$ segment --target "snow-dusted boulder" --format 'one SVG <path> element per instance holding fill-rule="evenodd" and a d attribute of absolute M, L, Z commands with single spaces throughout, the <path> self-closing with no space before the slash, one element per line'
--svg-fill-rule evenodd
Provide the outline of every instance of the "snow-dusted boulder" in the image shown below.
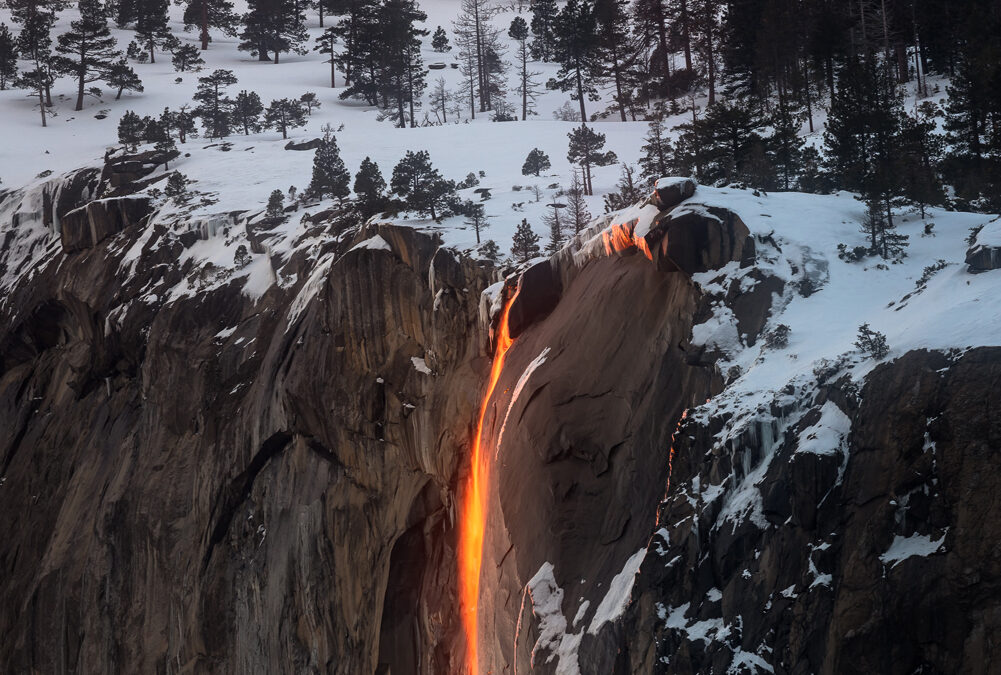
<path fill-rule="evenodd" d="M 693 179 L 682 177 L 665 177 L 658 180 L 655 185 L 654 197 L 656 206 L 661 209 L 667 209 L 672 208 L 687 199 L 694 195 L 697 185 Z"/>
<path fill-rule="evenodd" d="M 982 272 L 1001 268 L 1001 219 L 997 219 L 984 226 L 977 235 L 973 245 L 967 250 L 966 262 L 971 272 Z"/>
<path fill-rule="evenodd" d="M 285 150 L 302 151 L 314 150 L 320 147 L 322 143 L 322 139 L 318 138 L 313 139 L 308 141 L 302 142 L 289 141 L 284 147 Z"/>

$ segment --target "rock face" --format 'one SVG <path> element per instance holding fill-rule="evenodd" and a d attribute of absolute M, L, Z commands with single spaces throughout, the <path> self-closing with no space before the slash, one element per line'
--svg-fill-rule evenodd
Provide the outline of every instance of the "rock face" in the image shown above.
<path fill-rule="evenodd" d="M 320 242 L 312 253 L 276 261 L 260 231 L 256 266 L 280 265 L 280 282 L 256 295 L 243 275 L 177 293 L 184 280 L 200 277 L 183 262 L 196 232 L 145 221 L 139 200 L 95 201 L 81 188 L 77 203 L 55 208 L 64 240 L 13 285 L 0 305 L 0 430 L 0 512 L 16 515 L 0 520 L 0 672 L 465 673 L 465 650 L 456 580 L 457 517 L 496 327 L 481 311 L 481 292 L 501 280 L 501 272 L 442 247 L 433 236 L 389 224 L 362 224 L 334 213 L 304 221 L 304 233 Z M 998 537 L 990 517 L 998 476 L 1000 350 L 980 349 L 957 358 L 919 351 L 876 370 L 861 391 L 835 372 L 817 374 L 816 388 L 781 392 L 741 427 L 734 416 L 699 414 L 700 404 L 727 392 L 713 355 L 691 344 L 692 328 L 710 302 L 690 275 L 753 262 L 759 242 L 734 213 L 687 202 L 660 213 L 645 238 L 651 261 L 635 245 L 607 255 L 560 255 L 524 272 L 509 323 L 514 340 L 485 416 L 483 439 L 491 467 L 479 617 L 481 672 L 681 673 L 692 672 L 987 672 L 998 659 Z M 752 269 L 757 293 L 722 292 L 746 341 L 758 338 L 782 282 Z M 811 437 L 841 427 L 852 429 L 824 446 Z M 4 243 L 0 270 L 14 259 Z M 741 489 L 752 479 L 760 501 Z"/>
<path fill-rule="evenodd" d="M 968 249 L 965 261 L 971 272 L 982 272 L 1001 268 L 1001 221 L 996 220 L 985 225 L 977 234 L 973 245 Z"/>

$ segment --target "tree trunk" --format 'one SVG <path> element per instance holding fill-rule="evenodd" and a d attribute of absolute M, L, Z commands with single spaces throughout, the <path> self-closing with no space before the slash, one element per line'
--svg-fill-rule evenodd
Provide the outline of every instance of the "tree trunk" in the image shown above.
<path fill-rule="evenodd" d="M 124 85 L 118 89 L 118 91 L 115 100 L 120 100 L 122 94 L 124 89 Z"/>
<path fill-rule="evenodd" d="M 79 71 L 78 84 L 78 93 L 75 111 L 79 111 L 82 110 L 84 97 L 86 71 L 83 65 L 84 54 L 80 53 L 81 61 L 81 67 Z"/>
<path fill-rule="evenodd" d="M 39 87 L 38 92 L 40 114 L 43 128 L 47 126 L 46 113 L 45 107 L 44 92 L 42 87 Z M 41 69 L 38 70 L 41 72 Z"/>
<path fill-rule="evenodd" d="M 682 38 L 684 49 L 686 69 L 691 72 L 693 66 L 692 62 L 690 32 L 690 24 L 687 0 L 681 0 L 681 7 Z"/>
<path fill-rule="evenodd" d="M 200 0 L 200 13 L 201 33 L 200 37 L 201 39 L 201 50 L 207 50 L 209 41 L 208 24 L 207 0 Z"/>
<path fill-rule="evenodd" d="M 527 91 L 527 52 L 526 41 L 522 39 L 521 44 L 522 78 L 522 121 L 527 120 L 527 102 L 528 98 Z"/>
<path fill-rule="evenodd" d="M 614 78 L 616 93 L 615 99 L 619 106 L 621 121 L 626 122 L 627 120 L 623 98 L 621 76 L 621 69 L 618 60 L 618 48 L 614 45 L 612 52 L 612 67 Z"/>
<path fill-rule="evenodd" d="M 582 74 L 578 63 L 576 70 L 576 80 L 581 116 L 582 124 L 586 124 L 587 119 L 586 115 L 584 98 L 584 94 L 582 82 Z"/>
<path fill-rule="evenodd" d="M 330 71 L 331 81 L 331 88 L 336 88 L 335 79 L 336 65 L 335 63 L 333 47 L 333 41 L 331 38 L 330 45 L 331 50 L 330 55 L 331 73 Z"/>

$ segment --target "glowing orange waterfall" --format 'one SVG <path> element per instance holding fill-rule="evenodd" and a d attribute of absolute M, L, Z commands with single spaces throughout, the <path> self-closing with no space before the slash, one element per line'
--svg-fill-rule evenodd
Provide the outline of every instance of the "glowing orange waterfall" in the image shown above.
<path fill-rule="evenodd" d="M 473 675 L 479 675 L 478 658 L 478 612 L 480 577 L 486 516 L 486 503 L 490 476 L 489 453 L 481 450 L 484 420 L 488 406 L 503 368 L 505 356 L 513 341 L 509 335 L 508 318 L 511 306 L 518 294 L 517 290 L 512 297 L 505 303 L 496 332 L 495 351 L 487 388 L 482 401 L 472 447 L 470 476 L 461 507 L 458 560 L 461 616 L 467 645 L 466 658 L 467 672 Z"/>

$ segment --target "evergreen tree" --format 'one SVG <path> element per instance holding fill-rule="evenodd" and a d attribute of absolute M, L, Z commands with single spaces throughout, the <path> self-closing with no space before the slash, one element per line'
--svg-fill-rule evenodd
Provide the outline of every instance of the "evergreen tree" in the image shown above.
<path fill-rule="evenodd" d="M 145 125 L 141 117 L 133 111 L 126 111 L 119 121 L 118 130 L 118 139 L 128 152 L 134 152 L 142 141 L 145 133 Z"/>
<path fill-rule="evenodd" d="M 554 54 L 556 45 L 556 22 L 559 11 L 556 0 L 535 0 L 532 4 L 532 12 L 531 29 L 535 38 L 530 47 L 533 59 L 550 62 Z"/>
<path fill-rule="evenodd" d="M 377 164 L 366 156 L 362 161 L 354 182 L 354 192 L 357 197 L 359 206 L 363 216 L 367 218 L 382 210 L 385 204 L 385 194 L 386 184 Z"/>
<path fill-rule="evenodd" d="M 172 65 L 177 72 L 199 71 L 205 64 L 197 47 L 192 44 L 181 44 L 173 51 L 172 58 Z"/>
<path fill-rule="evenodd" d="M 194 120 L 194 116 L 188 109 L 188 105 L 184 105 L 175 113 L 171 113 L 165 109 L 165 114 L 169 114 L 172 127 L 177 133 L 179 142 L 185 144 L 188 137 L 197 137 L 197 132 Z"/>
<path fill-rule="evenodd" d="M 334 29 L 336 37 L 344 44 L 345 48 L 337 58 L 345 74 L 346 88 L 339 96 L 343 99 L 354 97 L 364 99 L 369 105 L 386 107 L 389 103 L 380 97 L 383 92 L 380 79 L 382 72 L 384 55 L 383 44 L 383 27 L 380 4 L 375 0 L 351 0 L 345 9 L 345 17 Z"/>
<path fill-rule="evenodd" d="M 640 147 L 643 154 L 639 160 L 639 164 L 642 178 L 654 181 L 662 177 L 670 175 L 670 159 L 673 151 L 670 140 L 665 130 L 660 116 L 656 116 L 651 120 L 648 132 L 644 139 L 644 145 Z"/>
<path fill-rule="evenodd" d="M 469 93 L 479 98 L 479 112 L 485 112 L 493 108 L 491 97 L 495 92 L 491 84 L 491 68 L 500 68 L 497 30 L 488 22 L 498 10 L 487 0 L 461 0 L 460 13 L 453 25 L 457 43 L 467 71 L 464 75 L 470 78 Z M 474 108 L 471 115 L 476 116 Z"/>
<path fill-rule="evenodd" d="M 801 126 L 801 119 L 793 113 L 785 100 L 781 100 L 771 120 L 773 131 L 772 135 L 765 140 L 768 146 L 771 165 L 777 170 L 781 188 L 787 191 L 791 189 L 795 178 L 802 171 L 802 154 L 804 142 L 799 135 L 799 130 Z"/>
<path fill-rule="evenodd" d="M 534 233 L 530 225 L 528 224 L 527 219 L 523 219 L 516 229 L 511 250 L 512 256 L 517 264 L 523 264 L 536 257 L 540 254 L 540 248 L 538 243 L 540 239 L 538 235 Z"/>
<path fill-rule="evenodd" d="M 627 208 L 637 203 L 646 196 L 636 180 L 636 168 L 623 163 L 619 181 L 616 185 L 617 191 L 604 196 L 605 212 L 613 212 Z"/>
<path fill-rule="evenodd" d="M 82 110 L 84 98 L 88 84 L 106 79 L 115 61 L 122 56 L 116 48 L 116 40 L 111 35 L 103 8 L 97 0 L 79 0 L 80 18 L 71 22 L 69 31 L 58 37 L 56 50 L 60 55 L 53 61 L 57 71 L 72 76 L 77 82 L 77 97 L 75 111 Z"/>
<path fill-rule="evenodd" d="M 488 226 L 487 217 L 485 214 L 485 208 L 483 204 L 471 201 L 466 201 L 462 210 L 466 217 L 463 224 L 474 229 L 478 247 L 481 242 L 480 237 L 481 231 Z"/>
<path fill-rule="evenodd" d="M 568 225 L 573 228 L 575 234 L 579 234 L 585 228 L 592 218 L 586 203 L 583 182 L 577 171 L 573 171 L 570 185 L 566 192 L 567 202 L 567 217 Z"/>
<path fill-rule="evenodd" d="M 611 73 L 611 78 L 615 87 L 615 99 L 620 115 L 621 121 L 627 121 L 627 109 L 631 103 L 630 89 L 626 72 L 629 66 L 636 57 L 631 43 L 630 28 L 628 18 L 628 0 L 595 0 L 595 14 L 598 38 L 596 47 L 597 58 L 607 64 L 606 71 Z M 663 72 L 665 80 L 669 73 Z"/>
<path fill-rule="evenodd" d="M 194 115 L 200 118 L 209 138 L 224 137 L 230 135 L 232 122 L 232 109 L 233 101 L 225 94 L 225 88 L 236 83 L 237 79 L 231 70 L 216 69 L 209 75 L 198 78 L 199 84 L 193 99 L 200 103 L 193 111 Z"/>
<path fill-rule="evenodd" d="M 240 244 L 237 248 L 234 255 L 234 266 L 238 271 L 244 268 L 251 262 L 252 258 L 245 244 Z"/>
<path fill-rule="evenodd" d="M 270 223 L 277 224 L 285 220 L 284 205 L 284 193 L 280 189 L 275 189 L 270 194 L 265 213 L 265 219 Z"/>
<path fill-rule="evenodd" d="M 533 148 L 529 153 L 523 165 L 522 170 L 522 175 L 532 175 L 539 176 L 541 172 L 548 170 L 551 166 L 550 160 L 547 154 L 538 148 Z"/>
<path fill-rule="evenodd" d="M 673 10 L 666 6 L 665 0 L 637 0 L 633 6 L 637 38 L 649 59 L 651 72 L 649 78 L 658 85 L 659 93 L 669 95 L 673 98 L 674 91 L 671 82 L 670 58 L 673 45 L 670 41 L 671 34 L 668 19 L 669 15 L 673 20 L 672 25 L 680 26 L 680 20 L 684 15 L 679 7 Z M 614 55 L 609 53 L 614 45 L 606 43 L 602 45 L 607 58 Z M 614 16 L 612 8 L 605 10 L 600 10 L 602 14 Z"/>
<path fill-rule="evenodd" d="M 479 247 L 478 251 L 481 257 L 495 265 L 499 263 L 501 258 L 499 246 L 497 244 L 494 240 L 490 239 L 485 242 Z"/>
<path fill-rule="evenodd" d="M 312 110 L 321 107 L 321 103 L 317 96 L 314 92 L 306 92 L 300 96 L 299 101 L 304 107 L 308 116 L 311 116 Z"/>
<path fill-rule="evenodd" d="M 172 48 L 177 42 L 170 32 L 168 26 L 168 0 L 136 0 L 135 5 L 137 9 L 136 24 L 136 40 L 143 45 L 149 56 L 150 63 L 155 63 L 155 52 L 157 48 Z"/>
<path fill-rule="evenodd" d="M 40 1 L 28 0 L 22 3 L 9 3 L 13 20 L 21 24 L 22 28 L 17 37 L 17 44 L 21 59 L 29 61 L 29 69 L 25 71 L 17 78 L 15 86 L 35 92 L 39 98 L 39 108 L 42 119 L 42 126 L 46 127 L 46 106 L 52 106 L 51 87 L 56 75 L 52 50 L 51 29 L 55 20 L 52 4 Z"/>
<path fill-rule="evenodd" d="M 842 72 L 836 94 L 832 102 L 824 137 L 829 165 L 840 185 L 847 189 L 860 192 L 867 202 L 879 202 L 883 204 L 888 229 L 893 227 L 892 210 L 893 200 L 901 191 L 900 178 L 897 168 L 896 152 L 903 118 L 903 108 L 893 77 L 887 65 L 879 63 L 873 55 L 868 54 L 860 59 L 851 61 Z"/>
<path fill-rule="evenodd" d="M 128 63 L 124 57 L 122 57 L 111 65 L 106 77 L 106 81 L 109 86 L 118 90 L 114 99 L 119 101 L 124 91 L 137 92 L 143 92 L 144 88 L 141 80 L 134 70 Z"/>
<path fill-rule="evenodd" d="M 719 20 L 722 13 L 723 0 L 687 0 L 692 16 L 691 26 L 694 30 L 692 37 L 692 45 L 699 56 L 699 61 L 703 68 L 706 82 L 708 86 L 708 105 L 711 106 L 716 103 L 716 87 L 718 79 L 718 61 L 720 54 L 720 44 L 722 40 L 722 29 Z"/>
<path fill-rule="evenodd" d="M 585 97 L 592 101 L 600 100 L 598 86 L 604 78 L 606 71 L 600 57 L 597 24 L 591 0 L 569 0 L 557 18 L 553 57 L 562 66 L 554 78 L 549 81 L 548 87 L 571 93 L 571 99 L 578 102 L 582 122 L 587 123 Z"/>
<path fill-rule="evenodd" d="M 543 220 L 549 231 L 549 237 L 545 249 L 547 253 L 553 254 L 559 251 L 565 243 L 566 239 L 564 232 L 566 224 L 560 217 L 560 210 L 567 208 L 566 204 L 558 202 L 554 202 L 546 205 L 550 207 L 551 211 L 545 215 Z"/>
<path fill-rule="evenodd" d="M 299 100 L 286 98 L 273 100 L 268 107 L 264 114 L 264 123 L 267 128 L 281 131 L 283 139 L 287 139 L 287 130 L 305 126 L 306 122 L 305 108 Z"/>
<path fill-rule="evenodd" d="M 245 134 L 260 132 L 263 128 L 261 117 L 264 111 L 264 106 L 257 92 L 250 92 L 242 89 L 234 99 L 232 109 L 232 118 L 236 125 L 243 128 Z"/>
<path fill-rule="evenodd" d="M 349 186 L 350 176 L 339 154 L 339 150 L 336 140 L 328 126 L 324 131 L 321 145 L 317 148 L 313 161 L 312 177 L 307 192 L 311 197 L 323 198 L 326 194 L 333 198 L 342 199 L 350 194 Z"/>
<path fill-rule="evenodd" d="M 447 199 L 455 194 L 455 185 L 453 181 L 445 180 L 432 165 L 428 151 L 407 151 L 403 159 L 394 167 L 391 183 L 392 190 L 403 197 L 410 208 L 420 213 L 430 215 L 432 220 L 438 220 L 438 216 Z"/>
<path fill-rule="evenodd" d="M 540 92 L 537 88 L 539 84 L 537 78 L 541 73 L 528 70 L 529 50 L 527 43 L 529 35 L 528 24 L 519 16 L 512 21 L 507 35 L 518 43 L 518 54 L 519 83 L 518 92 L 522 100 L 522 108 L 521 119 L 526 121 L 528 114 L 534 114 L 535 101 Z"/>
<path fill-rule="evenodd" d="M 585 195 L 593 195 L 593 189 L 591 171 L 592 166 L 606 166 L 617 162 L 617 157 L 613 151 L 603 151 L 606 135 L 595 132 L 583 124 L 568 135 L 570 140 L 568 152 L 568 161 L 579 164 L 582 170 L 583 185 Z"/>
<path fill-rule="evenodd" d="M 306 51 L 304 44 L 308 38 L 305 26 L 305 18 L 300 9 L 300 4 L 295 0 L 249 0 L 248 5 L 249 11 L 243 18 L 244 29 L 240 34 L 241 41 L 237 48 L 255 55 L 261 61 L 271 60 L 270 53 L 274 54 L 274 63 L 278 64 L 281 52 L 292 52 L 303 55 Z"/>
<path fill-rule="evenodd" d="M 210 39 L 209 28 L 215 28 L 230 36 L 235 36 L 240 20 L 234 11 L 233 4 L 228 0 L 186 0 L 185 10 L 183 16 L 184 28 L 197 27 L 199 31 L 201 50 L 207 50 Z"/>
<path fill-rule="evenodd" d="M 919 107 L 916 116 L 904 115 L 897 148 L 899 173 L 901 179 L 903 196 L 919 206 L 921 217 L 925 217 L 926 206 L 944 203 L 945 194 L 937 170 L 945 145 L 944 139 L 936 132 L 936 122 L 927 106 L 935 106 L 926 103 L 923 108 Z"/>
<path fill-rule="evenodd" d="M 438 26 L 434 32 L 432 38 L 432 48 L 437 52 L 444 53 L 452 50 L 452 48 L 449 43 L 447 35 L 442 27 Z"/>
<path fill-rule="evenodd" d="M 6 24 L 0 23 L 0 90 L 6 89 L 8 84 L 16 78 L 18 70 L 18 60 L 19 54 L 16 41 L 8 28 Z"/>
<path fill-rule="evenodd" d="M 313 49 L 319 53 L 329 55 L 330 71 L 330 85 L 333 89 L 336 85 L 336 56 L 334 46 L 337 40 L 337 27 L 329 27 L 322 32 L 315 40 L 316 44 Z M 319 0 L 321 5 L 324 0 Z"/>
<path fill-rule="evenodd" d="M 189 197 L 187 187 L 189 183 L 188 179 L 181 173 L 175 171 L 168 177 L 164 191 L 165 195 L 179 205 L 188 201 Z"/>

